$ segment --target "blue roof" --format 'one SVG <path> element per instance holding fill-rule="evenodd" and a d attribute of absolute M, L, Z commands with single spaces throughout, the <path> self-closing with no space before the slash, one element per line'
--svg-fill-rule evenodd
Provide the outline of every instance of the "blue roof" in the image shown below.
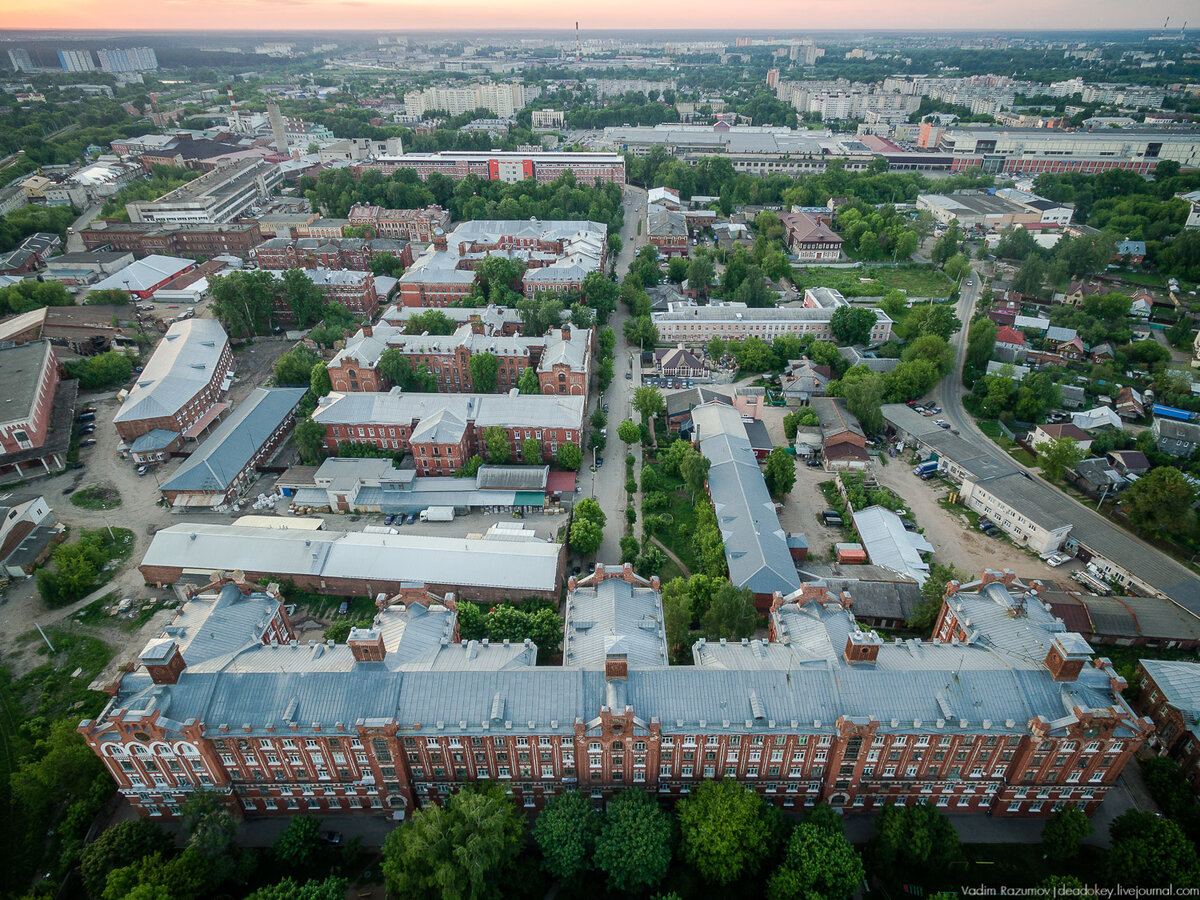
<path fill-rule="evenodd" d="M 131 445 L 131 452 L 147 452 L 164 449 L 180 437 L 179 433 L 164 429 L 155 429 L 138 437 Z"/>
<path fill-rule="evenodd" d="M 180 467 L 169 481 L 162 485 L 162 491 L 191 491 L 224 492 L 296 407 L 305 392 L 305 388 L 257 388 L 247 398 Z"/>

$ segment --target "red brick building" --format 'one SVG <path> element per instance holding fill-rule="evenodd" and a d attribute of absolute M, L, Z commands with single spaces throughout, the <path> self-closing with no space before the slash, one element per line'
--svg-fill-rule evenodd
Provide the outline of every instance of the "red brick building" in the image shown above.
<path fill-rule="evenodd" d="M 1155 731 L 1149 741 L 1149 746 L 1159 754 L 1169 756 L 1176 761 L 1195 792 L 1200 793 L 1200 724 L 1200 664 L 1183 661 L 1141 659 L 1138 665 L 1138 674 L 1143 678 L 1135 707 L 1154 723 Z"/>
<path fill-rule="evenodd" d="M 369 271 L 337 269 L 312 269 L 305 272 L 316 287 L 320 289 L 327 300 L 345 307 L 354 316 L 365 319 L 373 318 L 378 310 L 379 298 L 376 288 L 375 276 Z M 285 297 L 281 296 L 275 298 L 276 317 L 289 322 L 293 315 Z M 273 275 L 282 279 L 283 271 L 271 270 Z"/>
<path fill-rule="evenodd" d="M 471 455 L 485 453 L 484 432 L 494 426 L 504 431 L 512 458 L 520 458 L 524 441 L 532 439 L 541 442 L 543 460 L 551 463 L 560 445 L 570 443 L 581 447 L 585 397 L 578 396 L 500 394 L 502 395 L 404 393 L 396 390 L 389 393 L 367 392 L 333 393 L 322 399 L 311 418 L 326 428 L 326 447 L 335 454 L 341 442 L 368 443 L 380 449 L 411 452 L 419 475 L 453 475 Z"/>
<path fill-rule="evenodd" d="M 795 212 L 781 214 L 780 219 L 785 229 L 785 243 L 792 254 L 797 256 L 803 261 L 835 260 L 840 259 L 843 240 L 831 227 L 832 213 Z"/>
<path fill-rule="evenodd" d="M 627 566 L 601 566 L 583 579 L 571 578 L 564 615 L 563 666 L 538 666 L 531 643 L 456 642 L 456 596 L 431 597 L 416 586 L 384 601 L 371 627 L 353 629 L 346 643 L 304 645 L 223 629 L 220 658 L 199 637 L 210 621 L 260 620 L 275 599 L 224 586 L 218 600 L 230 597 L 201 624 L 150 643 L 135 669 L 111 685 L 112 701 L 98 717 L 78 727 L 140 813 L 171 820 L 195 785 L 216 790 L 237 815 L 277 815 L 329 811 L 403 819 L 412 808 L 438 804 L 466 784 L 498 780 L 527 808 L 566 790 L 582 790 L 599 800 L 636 785 L 672 802 L 703 780 L 731 777 L 780 807 L 801 809 L 825 802 L 850 814 L 881 809 L 885 804 L 924 802 L 947 811 L 1044 818 L 1063 803 L 1094 811 L 1152 728 L 1119 695 L 1125 684 L 1106 660 L 1092 660 L 1040 605 L 1035 589 L 998 572 L 949 593 L 946 606 L 971 607 L 972 631 L 957 641 L 885 641 L 856 624 L 852 597 L 813 584 L 772 602 L 769 641 L 696 642 L 694 667 L 670 667 L 657 579 L 641 579 Z"/>
<path fill-rule="evenodd" d="M 430 242 L 438 230 L 449 231 L 450 215 L 447 211 L 436 205 L 418 209 L 389 209 L 357 202 L 349 211 L 348 218 L 350 226 L 370 228 L 373 236 L 425 242 Z"/>
<path fill-rule="evenodd" d="M 250 258 L 252 250 L 263 242 L 263 234 L 256 222 L 240 222 L 223 225 L 192 225 L 118 222 L 110 220 L 99 220 L 80 230 L 79 235 L 87 250 L 101 250 L 106 249 L 130 252 L 139 257 L 151 255 L 213 257 L 224 253 L 245 259 Z"/>
<path fill-rule="evenodd" d="M 233 359 L 227 335 L 217 320 L 195 318 L 172 324 L 152 355 L 112 421 L 124 442 L 131 443 L 140 436 L 154 430 L 174 432 L 188 438 L 198 437 L 227 407 L 221 399 L 228 386 L 227 380 L 232 373 Z"/>
<path fill-rule="evenodd" d="M 392 255 L 405 267 L 412 263 L 411 245 L 405 241 L 382 238 L 369 240 L 352 238 L 324 239 L 310 238 L 293 239 L 286 238 L 273 238 L 254 248 L 253 257 L 260 269 L 285 270 L 294 268 L 313 269 L 341 269 L 370 271 L 372 261 L 378 256 L 385 253 Z"/>
<path fill-rule="evenodd" d="M 592 330 L 573 329 L 568 325 L 534 338 L 485 334 L 482 320 L 460 326 L 453 335 L 433 335 L 411 334 L 383 322 L 374 326 L 364 326 L 328 363 L 327 368 L 334 391 L 385 391 L 394 386 L 375 370 L 378 359 L 386 349 L 394 348 L 407 360 L 414 372 L 424 364 L 437 381 L 438 391 L 448 393 L 475 391 L 470 366 L 472 355 L 486 353 L 498 359 L 496 391 L 504 393 L 517 387 L 525 368 L 533 368 L 538 376 L 541 393 L 586 396 L 588 387 L 592 342 Z"/>
<path fill-rule="evenodd" d="M 412 169 L 423 182 L 434 172 L 458 181 L 473 175 L 485 180 L 513 183 L 532 178 L 539 184 L 548 184 L 567 172 L 572 172 L 578 184 L 625 184 L 625 162 L 622 154 L 605 152 L 493 151 L 446 151 L 426 154 L 408 153 L 398 157 L 384 158 L 350 166 L 356 178 L 365 171 L 376 170 L 387 176 L 404 169 Z"/>
<path fill-rule="evenodd" d="M 59 471 L 65 464 L 65 455 L 69 445 L 74 402 L 77 391 L 77 381 L 60 382 L 59 366 L 52 346 L 48 340 L 38 340 L 0 350 L 0 378 L 5 386 L 6 403 L 0 427 L 0 480 L 9 481 Z"/>

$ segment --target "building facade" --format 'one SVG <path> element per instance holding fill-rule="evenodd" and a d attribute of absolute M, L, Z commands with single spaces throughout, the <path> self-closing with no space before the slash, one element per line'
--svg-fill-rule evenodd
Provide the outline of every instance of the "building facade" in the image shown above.
<path fill-rule="evenodd" d="M 370 271 L 372 260 L 383 254 L 392 254 L 404 267 L 412 263 L 411 246 L 408 241 L 383 238 L 377 239 L 337 238 L 333 239 L 276 237 L 265 241 L 254 248 L 252 255 L 259 268 L 272 270 L 303 269 L 341 269 Z"/>
<path fill-rule="evenodd" d="M 229 222 L 240 217 L 254 205 L 267 203 L 275 187 L 282 183 L 282 175 L 278 165 L 259 158 L 242 160 L 212 171 L 152 201 L 137 201 L 126 204 L 131 223 L 183 223 L 211 225 Z"/>
<path fill-rule="evenodd" d="M 704 344 L 714 337 L 730 340 L 740 340 L 754 335 L 768 342 L 781 335 L 790 334 L 800 335 L 809 334 L 819 340 L 829 341 L 833 339 L 830 325 L 835 309 L 831 307 L 801 308 L 794 307 L 750 308 L 738 303 L 713 303 L 703 307 L 688 303 L 670 302 L 666 312 L 653 312 L 651 318 L 658 330 L 660 341 L 666 343 Z M 881 310 L 875 308 L 876 324 L 871 330 L 870 343 L 881 343 L 891 338 L 892 320 Z"/>
<path fill-rule="evenodd" d="M 332 393 L 323 398 L 311 418 L 326 428 L 326 447 L 335 454 L 341 442 L 367 443 L 382 450 L 411 452 L 419 475 L 454 475 L 472 455 L 485 453 L 485 430 L 497 427 L 504 433 L 512 459 L 520 459 L 525 440 L 536 440 L 541 444 L 543 461 L 552 462 L 560 445 L 570 443 L 581 447 L 585 400 L 583 396 L 532 395 L 444 394 L 404 393 L 395 388 L 389 393 Z"/>
<path fill-rule="evenodd" d="M 566 172 L 572 172 L 578 182 L 584 184 L 625 184 L 625 159 L 620 153 L 528 151 L 445 151 L 430 154 L 408 154 L 392 158 L 383 158 L 351 167 L 356 176 L 367 170 L 377 170 L 386 176 L 403 169 L 413 169 L 423 181 L 435 172 L 457 180 L 473 175 L 486 180 L 497 180 L 512 184 L 532 177 L 539 184 L 550 183 Z"/>
<path fill-rule="evenodd" d="M 1037 588 L 998 572 L 949 589 L 938 628 L 958 638 L 887 642 L 855 621 L 852 596 L 812 584 L 771 603 L 769 641 L 696 642 L 692 667 L 670 667 L 657 579 L 639 579 L 629 566 L 597 566 L 593 574 L 569 581 L 561 666 L 537 666 L 532 643 L 457 642 L 457 598 L 412 585 L 381 601 L 372 625 L 352 630 L 346 643 L 298 645 L 277 613 L 279 596 L 215 581 L 182 608 L 177 620 L 143 650 L 135 670 L 119 675 L 104 711 L 78 728 L 141 815 L 171 820 L 194 789 L 214 790 L 237 816 L 351 812 L 400 821 L 414 808 L 440 804 L 464 785 L 497 780 L 525 807 L 539 807 L 562 791 L 579 790 L 600 801 L 623 789 L 639 786 L 673 802 L 704 780 L 731 777 L 782 808 L 803 809 L 823 802 L 850 813 L 922 801 L 946 810 L 1044 818 L 1063 803 L 1094 811 L 1152 729 L 1119 695 L 1126 682 L 1042 605 Z M 223 622 L 256 623 L 221 641 L 201 640 Z M 969 609 L 981 622 L 964 629 L 957 622 Z"/>
<path fill-rule="evenodd" d="M 348 221 L 351 226 L 371 228 L 375 236 L 426 242 L 430 242 L 439 229 L 444 232 L 449 229 L 450 221 L 449 212 L 436 205 L 418 209 L 388 209 L 372 205 L 357 203 L 348 212 Z"/>
<path fill-rule="evenodd" d="M 214 256 L 226 254 L 246 259 L 250 257 L 253 249 L 263 243 L 263 234 L 256 222 L 243 222 L 221 225 L 163 225 L 148 223 L 134 224 L 103 220 L 90 224 L 78 232 L 86 250 L 109 250 L 130 252 L 139 257 L 151 255 L 186 256 Z"/>

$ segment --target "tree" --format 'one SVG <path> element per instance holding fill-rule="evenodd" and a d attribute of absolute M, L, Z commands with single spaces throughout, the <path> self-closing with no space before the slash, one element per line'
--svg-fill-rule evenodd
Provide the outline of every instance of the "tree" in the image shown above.
<path fill-rule="evenodd" d="M 931 568 L 928 576 L 922 585 L 920 592 L 921 600 L 906 623 L 912 629 L 924 632 L 931 629 L 941 609 L 947 584 L 953 580 L 962 580 L 962 575 L 954 567 L 935 563 Z"/>
<path fill-rule="evenodd" d="M 119 289 L 106 289 L 102 290 L 95 290 L 89 291 L 84 301 L 86 305 L 128 305 L 130 302 L 130 295 L 126 291 Z"/>
<path fill-rule="evenodd" d="M 751 637 L 758 623 L 758 616 L 753 603 L 753 596 L 748 588 L 739 588 L 728 581 L 719 586 L 713 594 L 708 609 L 701 620 L 703 636 L 714 641 L 723 638 L 730 640 L 738 640 Z"/>
<path fill-rule="evenodd" d="M 873 871 L 890 882 L 899 876 L 911 881 L 915 876 L 944 872 L 948 864 L 959 856 L 959 839 L 953 827 L 937 808 L 927 803 L 922 802 L 911 805 L 899 806 L 888 804 L 876 819 L 876 834 L 868 849 Z"/>
<path fill-rule="evenodd" d="M 522 394 L 541 394 L 540 383 L 536 371 L 531 367 L 525 367 L 523 370 L 518 382 L 518 391 Z"/>
<path fill-rule="evenodd" d="M 404 272 L 404 265 L 395 255 L 389 252 L 374 255 L 370 262 L 370 269 L 373 275 L 380 276 L 398 277 Z"/>
<path fill-rule="evenodd" d="M 273 851 L 277 859 L 290 870 L 303 870 L 312 864 L 320 849 L 320 819 L 310 815 L 303 815 L 290 818 L 287 827 L 274 844 Z"/>
<path fill-rule="evenodd" d="M 885 378 L 880 372 L 866 371 L 862 375 L 847 383 L 847 379 L 842 379 L 842 392 L 850 412 L 856 416 L 865 432 L 872 433 L 879 431 L 883 426 L 881 407 L 886 393 Z"/>
<path fill-rule="evenodd" d="M 596 319 L 596 313 L 589 307 L 581 303 L 573 305 L 570 309 L 570 321 L 573 326 L 583 329 L 591 328 L 595 323 Z"/>
<path fill-rule="evenodd" d="M 606 523 L 606 516 L 598 502 L 592 498 L 586 498 L 575 504 L 569 536 L 571 546 L 581 554 L 590 555 L 598 549 L 603 540 L 603 530 Z"/>
<path fill-rule="evenodd" d="M 81 390 L 96 390 L 114 387 L 125 384 L 133 374 L 134 360 L 129 353 L 112 350 L 77 360 L 70 360 L 65 364 L 70 377 L 79 379 Z"/>
<path fill-rule="evenodd" d="M 85 890 L 90 897 L 97 898 L 103 894 L 109 872 L 133 864 L 156 852 L 170 852 L 174 845 L 157 823 L 142 818 L 120 822 L 105 830 L 81 852 L 79 869 Z"/>
<path fill-rule="evenodd" d="M 814 427 L 819 425 L 819 418 L 813 409 L 807 407 L 785 414 L 783 422 L 786 438 L 790 441 L 795 440 L 799 427 Z"/>
<path fill-rule="evenodd" d="M 674 257 L 669 260 L 668 264 L 667 281 L 673 284 L 681 284 L 687 277 L 690 264 L 688 259 L 684 257 Z"/>
<path fill-rule="evenodd" d="M 555 878 L 571 881 L 580 878 L 590 870 L 596 841 L 600 831 L 601 819 L 583 792 L 573 790 L 553 796 L 539 815 L 532 829 L 532 834 L 543 855 L 543 868 Z"/>
<path fill-rule="evenodd" d="M 1025 258 L 1013 279 L 1012 284 L 1013 290 L 1022 294 L 1035 297 L 1040 294 L 1046 277 L 1046 265 L 1038 255 L 1030 255 Z"/>
<path fill-rule="evenodd" d="M 952 220 L 945 233 L 935 244 L 931 251 L 931 259 L 934 264 L 941 266 L 958 253 L 961 237 L 959 226 L 956 220 Z"/>
<path fill-rule="evenodd" d="M 488 462 L 498 465 L 508 464 L 512 456 L 507 432 L 500 426 L 491 426 L 484 429 L 483 435 L 484 439 L 484 445 Z"/>
<path fill-rule="evenodd" d="M 948 341 L 961 327 L 961 322 L 954 313 L 951 304 L 936 304 L 931 303 L 915 305 L 904 325 L 907 335 L 913 339 L 925 335 L 937 335 Z"/>
<path fill-rule="evenodd" d="M 524 826 L 510 799 L 501 787 L 492 785 L 484 787 L 467 786 L 450 796 L 443 807 L 432 805 L 415 810 L 408 823 L 392 831 L 384 843 L 382 868 L 390 892 L 399 897 L 441 896 L 477 900 L 501 897 L 505 874 L 514 863 L 522 848 Z"/>
<path fill-rule="evenodd" d="M 538 465 L 542 464 L 542 446 L 540 441 L 535 438 L 528 438 L 523 442 L 521 451 L 522 461 L 525 465 Z"/>
<path fill-rule="evenodd" d="M 490 393 L 496 390 L 498 380 L 499 362 L 497 357 L 489 352 L 472 353 L 469 362 L 469 369 L 473 390 L 478 393 Z"/>
<path fill-rule="evenodd" d="M 664 626 L 669 653 L 686 652 L 690 647 L 690 638 L 693 613 L 692 598 L 687 581 L 680 576 L 663 585 L 661 594 L 663 607 Z"/>
<path fill-rule="evenodd" d="M 691 796 L 681 799 L 676 809 L 680 830 L 682 855 L 701 877 L 712 884 L 725 885 L 756 873 L 771 852 L 772 832 L 767 805 L 755 792 L 731 779 L 719 781 L 707 780 L 702 782 Z"/>
<path fill-rule="evenodd" d="M 415 377 L 410 363 L 407 358 L 402 355 L 397 348 L 389 347 L 382 352 L 376 364 L 376 373 L 388 383 L 404 390 L 413 389 L 415 382 Z"/>
<path fill-rule="evenodd" d="M 995 344 L 995 340 L 998 327 L 994 321 L 984 316 L 973 321 L 969 327 L 962 379 L 965 386 L 971 387 L 986 370 L 987 362 L 991 359 Z"/>
<path fill-rule="evenodd" d="M 666 875 L 671 862 L 672 823 L 670 818 L 644 790 L 632 788 L 616 794 L 610 804 L 596 844 L 595 865 L 607 875 L 609 890 L 626 892 L 645 891 L 659 884 Z"/>
<path fill-rule="evenodd" d="M 318 465 L 325 454 L 325 427 L 310 418 L 306 418 L 295 427 L 295 440 L 303 465 Z"/>
<path fill-rule="evenodd" d="M 1040 253 L 1040 249 L 1031 232 L 1023 227 L 1013 227 L 1005 229 L 1002 233 L 995 250 L 995 255 L 1001 259 L 1018 260 L 1023 260 L 1034 254 Z"/>
<path fill-rule="evenodd" d="M 1111 849 L 1105 860 L 1105 870 L 1112 883 L 1148 888 L 1193 887 L 1200 881 L 1200 864 L 1195 847 L 1187 838 L 1177 823 L 1150 812 L 1129 810 L 1114 820 L 1109 829 L 1112 840 Z"/>
<path fill-rule="evenodd" d="M 278 357 L 274 365 L 274 381 L 277 386 L 307 386 L 311 384 L 312 370 L 317 361 L 317 357 L 306 347 L 300 346 Z"/>
<path fill-rule="evenodd" d="M 658 330 L 648 315 L 630 317 L 626 320 L 622 330 L 628 344 L 635 344 L 643 348 L 647 345 L 653 346 L 659 339 Z"/>
<path fill-rule="evenodd" d="M 715 276 L 715 269 L 712 259 L 706 255 L 694 257 L 688 265 L 687 276 L 689 288 L 696 291 L 698 296 L 702 298 L 708 298 Z"/>
<path fill-rule="evenodd" d="M 451 335 L 457 330 L 458 324 L 439 309 L 429 309 L 424 312 L 411 316 L 405 326 L 405 334 L 426 335 Z"/>
<path fill-rule="evenodd" d="M 572 471 L 577 471 L 582 463 L 582 451 L 579 446 L 573 443 L 565 443 L 560 445 L 555 455 L 555 459 L 558 466 L 562 469 Z"/>
<path fill-rule="evenodd" d="M 1122 495 L 1122 505 L 1136 527 L 1159 533 L 1169 534 L 1184 532 L 1193 515 L 1191 506 L 1195 499 L 1196 491 L 1179 470 L 1170 466 L 1159 466 L 1144 475 Z"/>
<path fill-rule="evenodd" d="M 632 420 L 626 419 L 619 424 L 618 429 L 618 437 L 625 444 L 630 445 L 640 442 L 641 436 L 641 432 L 638 426 Z"/>
<path fill-rule="evenodd" d="M 318 361 L 312 367 L 310 371 L 310 389 L 314 396 L 319 398 L 328 395 L 332 389 L 332 384 L 325 362 Z"/>
<path fill-rule="evenodd" d="M 813 810 L 794 830 L 788 844 L 781 867 L 769 879 L 767 893 L 769 900 L 804 900 L 815 896 L 829 900 L 847 900 L 857 892 L 865 877 L 865 870 L 859 854 L 844 836 L 840 820 L 826 807 L 820 806 Z"/>
<path fill-rule="evenodd" d="M 1081 840 L 1092 833 L 1092 827 L 1082 808 L 1076 805 L 1065 805 L 1058 808 L 1044 826 L 1042 836 L 1043 847 L 1051 860 L 1058 863 L 1066 863 L 1078 856 Z"/>
<path fill-rule="evenodd" d="M 871 333 L 877 321 L 876 313 L 872 309 L 847 305 L 836 308 L 830 320 L 830 332 L 839 343 L 847 345 L 870 343 Z"/>
<path fill-rule="evenodd" d="M 632 402 L 633 409 L 640 414 L 643 425 L 648 423 L 657 416 L 665 414 L 666 409 L 664 397 L 657 388 L 650 386 L 640 386 L 635 390 Z"/>
<path fill-rule="evenodd" d="M 796 477 L 794 457 L 781 447 L 774 447 L 768 456 L 765 464 L 764 477 L 768 489 L 772 496 L 780 497 L 789 493 L 795 483 Z"/>
<path fill-rule="evenodd" d="M 1037 456 L 1039 465 L 1044 476 L 1048 479 L 1054 481 L 1061 480 L 1067 470 L 1072 469 L 1085 458 L 1086 452 L 1080 446 L 1077 441 L 1071 438 L 1056 438 L 1038 445 Z"/>
<path fill-rule="evenodd" d="M 288 269 L 278 283 L 278 291 L 290 310 L 296 325 L 300 328 L 307 328 L 320 321 L 326 303 L 324 295 L 303 269 Z"/>
<path fill-rule="evenodd" d="M 940 376 L 949 372 L 953 365 L 954 359 L 954 350 L 950 347 L 945 338 L 938 334 L 925 334 L 918 337 L 905 347 L 902 353 L 902 359 L 906 362 L 922 360 L 930 362 Z"/>
<path fill-rule="evenodd" d="M 300 883 L 287 876 L 274 885 L 261 888 L 247 896 L 246 900 L 342 900 L 346 895 L 349 885 L 348 879 L 331 875 L 322 880 L 310 880 Z"/>

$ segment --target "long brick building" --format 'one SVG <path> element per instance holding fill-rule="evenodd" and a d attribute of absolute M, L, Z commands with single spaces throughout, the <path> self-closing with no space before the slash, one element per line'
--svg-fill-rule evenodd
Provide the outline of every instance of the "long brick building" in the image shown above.
<path fill-rule="evenodd" d="M 437 380 L 439 392 L 471 392 L 475 390 L 470 369 L 472 355 L 488 353 L 498 358 L 497 391 L 506 392 L 516 387 L 525 368 L 534 368 L 543 394 L 586 395 L 590 368 L 592 334 L 590 329 L 557 328 L 540 337 L 488 335 L 482 320 L 463 324 L 451 335 L 410 334 L 383 321 L 374 326 L 363 326 L 326 365 L 334 391 L 385 391 L 394 386 L 375 368 L 384 350 L 394 348 L 407 360 L 414 371 L 423 363 Z"/>
<path fill-rule="evenodd" d="M 540 293 L 578 290 L 589 273 L 602 270 L 607 247 L 607 229 L 603 224 L 585 221 L 527 220 L 479 220 L 462 223 L 450 234 L 435 234 L 432 246 L 412 264 L 400 279 L 400 298 L 404 306 L 423 307 L 446 306 L 468 295 L 475 282 L 474 266 L 489 256 L 498 255 L 520 262 L 525 266 L 521 288 L 526 297 Z"/>
<path fill-rule="evenodd" d="M 443 151 L 425 154 L 408 153 L 401 156 L 384 158 L 351 166 L 351 171 L 358 177 L 363 171 L 376 170 L 386 176 L 405 169 L 414 170 L 422 181 L 435 173 L 457 180 L 473 176 L 486 180 L 514 183 L 533 178 L 538 184 L 550 183 L 567 172 L 572 172 L 579 184 L 625 184 L 625 159 L 620 153 L 600 152 L 508 151 Z"/>
<path fill-rule="evenodd" d="M 368 239 L 354 238 L 336 238 L 332 239 L 306 238 L 295 239 L 279 237 L 267 240 L 255 247 L 252 254 L 259 268 L 271 270 L 285 270 L 294 268 L 315 269 L 341 269 L 369 271 L 373 260 L 381 254 L 390 254 L 406 267 L 412 263 L 411 245 L 406 241 L 387 238 Z"/>
<path fill-rule="evenodd" d="M 349 209 L 348 220 L 351 227 L 368 227 L 374 235 L 383 238 L 394 238 L 427 242 L 431 241 L 438 230 L 447 231 L 450 224 L 449 212 L 436 205 L 417 209 L 389 209 L 367 204 L 357 203 Z"/>
<path fill-rule="evenodd" d="M 379 300 L 376 277 L 369 271 L 318 268 L 306 270 L 305 274 L 322 293 L 327 301 L 341 305 L 358 318 L 372 318 L 378 310 Z M 284 295 L 275 297 L 274 310 L 277 318 L 287 321 L 293 319 L 293 312 Z M 280 270 L 268 270 L 276 278 L 283 278 L 285 273 Z"/>
<path fill-rule="evenodd" d="M 110 220 L 101 220 L 92 223 L 78 232 L 86 250 L 109 250 L 130 252 L 139 257 L 154 255 L 195 257 L 228 254 L 245 259 L 250 257 L 252 250 L 263 242 L 264 236 L 257 222 L 241 222 L 219 225 L 201 225 L 117 222 Z"/>
<path fill-rule="evenodd" d="M 346 643 L 298 643 L 268 631 L 278 618 L 279 597 L 219 582 L 203 590 L 198 613 L 188 609 L 141 653 L 137 667 L 114 682 L 106 709 L 78 727 L 134 807 L 144 815 L 170 820 L 197 786 L 219 792 L 231 810 L 245 815 L 291 815 L 301 811 L 355 812 L 402 820 L 410 809 L 439 803 L 463 785 L 494 779 L 509 786 L 515 801 L 534 808 L 565 790 L 583 790 L 598 800 L 635 785 L 673 801 L 705 779 L 733 777 L 778 806 L 801 809 L 823 802 L 850 812 L 877 809 L 890 802 L 926 802 L 951 811 L 1045 818 L 1060 803 L 1094 811 L 1152 728 L 1120 696 L 1126 682 L 1042 606 L 1034 586 L 992 571 L 968 585 L 952 585 L 943 610 L 970 620 L 961 639 L 887 642 L 856 624 L 852 597 L 813 584 L 772 602 L 769 641 L 696 642 L 692 667 L 669 666 L 658 580 L 638 578 L 628 565 L 605 567 L 569 584 L 561 666 L 537 666 L 533 645 L 456 641 L 456 597 L 430 595 L 418 584 L 385 601 L 371 626 L 352 630 Z"/>
<path fill-rule="evenodd" d="M 227 408 L 221 397 L 228 388 L 233 366 L 233 359 L 227 335 L 217 320 L 192 318 L 172 325 L 156 348 L 124 400 L 113 421 L 121 438 L 131 444 L 143 435 L 156 431 L 194 439 Z"/>
<path fill-rule="evenodd" d="M 511 457 L 520 458 L 524 441 L 533 439 L 541 442 L 543 461 L 552 462 L 559 446 L 569 443 L 581 446 L 586 400 L 581 395 L 519 395 L 515 391 L 500 395 L 477 394 L 405 393 L 395 388 L 390 393 L 370 392 L 332 393 L 323 398 L 311 418 L 326 429 L 325 445 L 334 454 L 341 442 L 368 443 L 380 449 L 411 452 L 419 475 L 454 475 L 472 455 L 485 453 L 484 431 L 496 426 L 506 433 Z"/>
<path fill-rule="evenodd" d="M 1169 756 L 1177 762 L 1195 793 L 1200 793 L 1200 693 L 1200 664 L 1177 660 L 1159 660 L 1141 659 L 1138 664 L 1138 672 L 1142 681 L 1136 705 L 1137 709 L 1145 713 L 1154 724 L 1155 731 L 1149 743 L 1157 753 Z"/>
<path fill-rule="evenodd" d="M 4 384 L 5 408 L 0 420 L 0 480 L 7 482 L 60 471 L 65 465 L 70 442 L 78 381 L 60 379 L 59 363 L 49 340 L 34 340 L 0 349 L 0 380 Z"/>

